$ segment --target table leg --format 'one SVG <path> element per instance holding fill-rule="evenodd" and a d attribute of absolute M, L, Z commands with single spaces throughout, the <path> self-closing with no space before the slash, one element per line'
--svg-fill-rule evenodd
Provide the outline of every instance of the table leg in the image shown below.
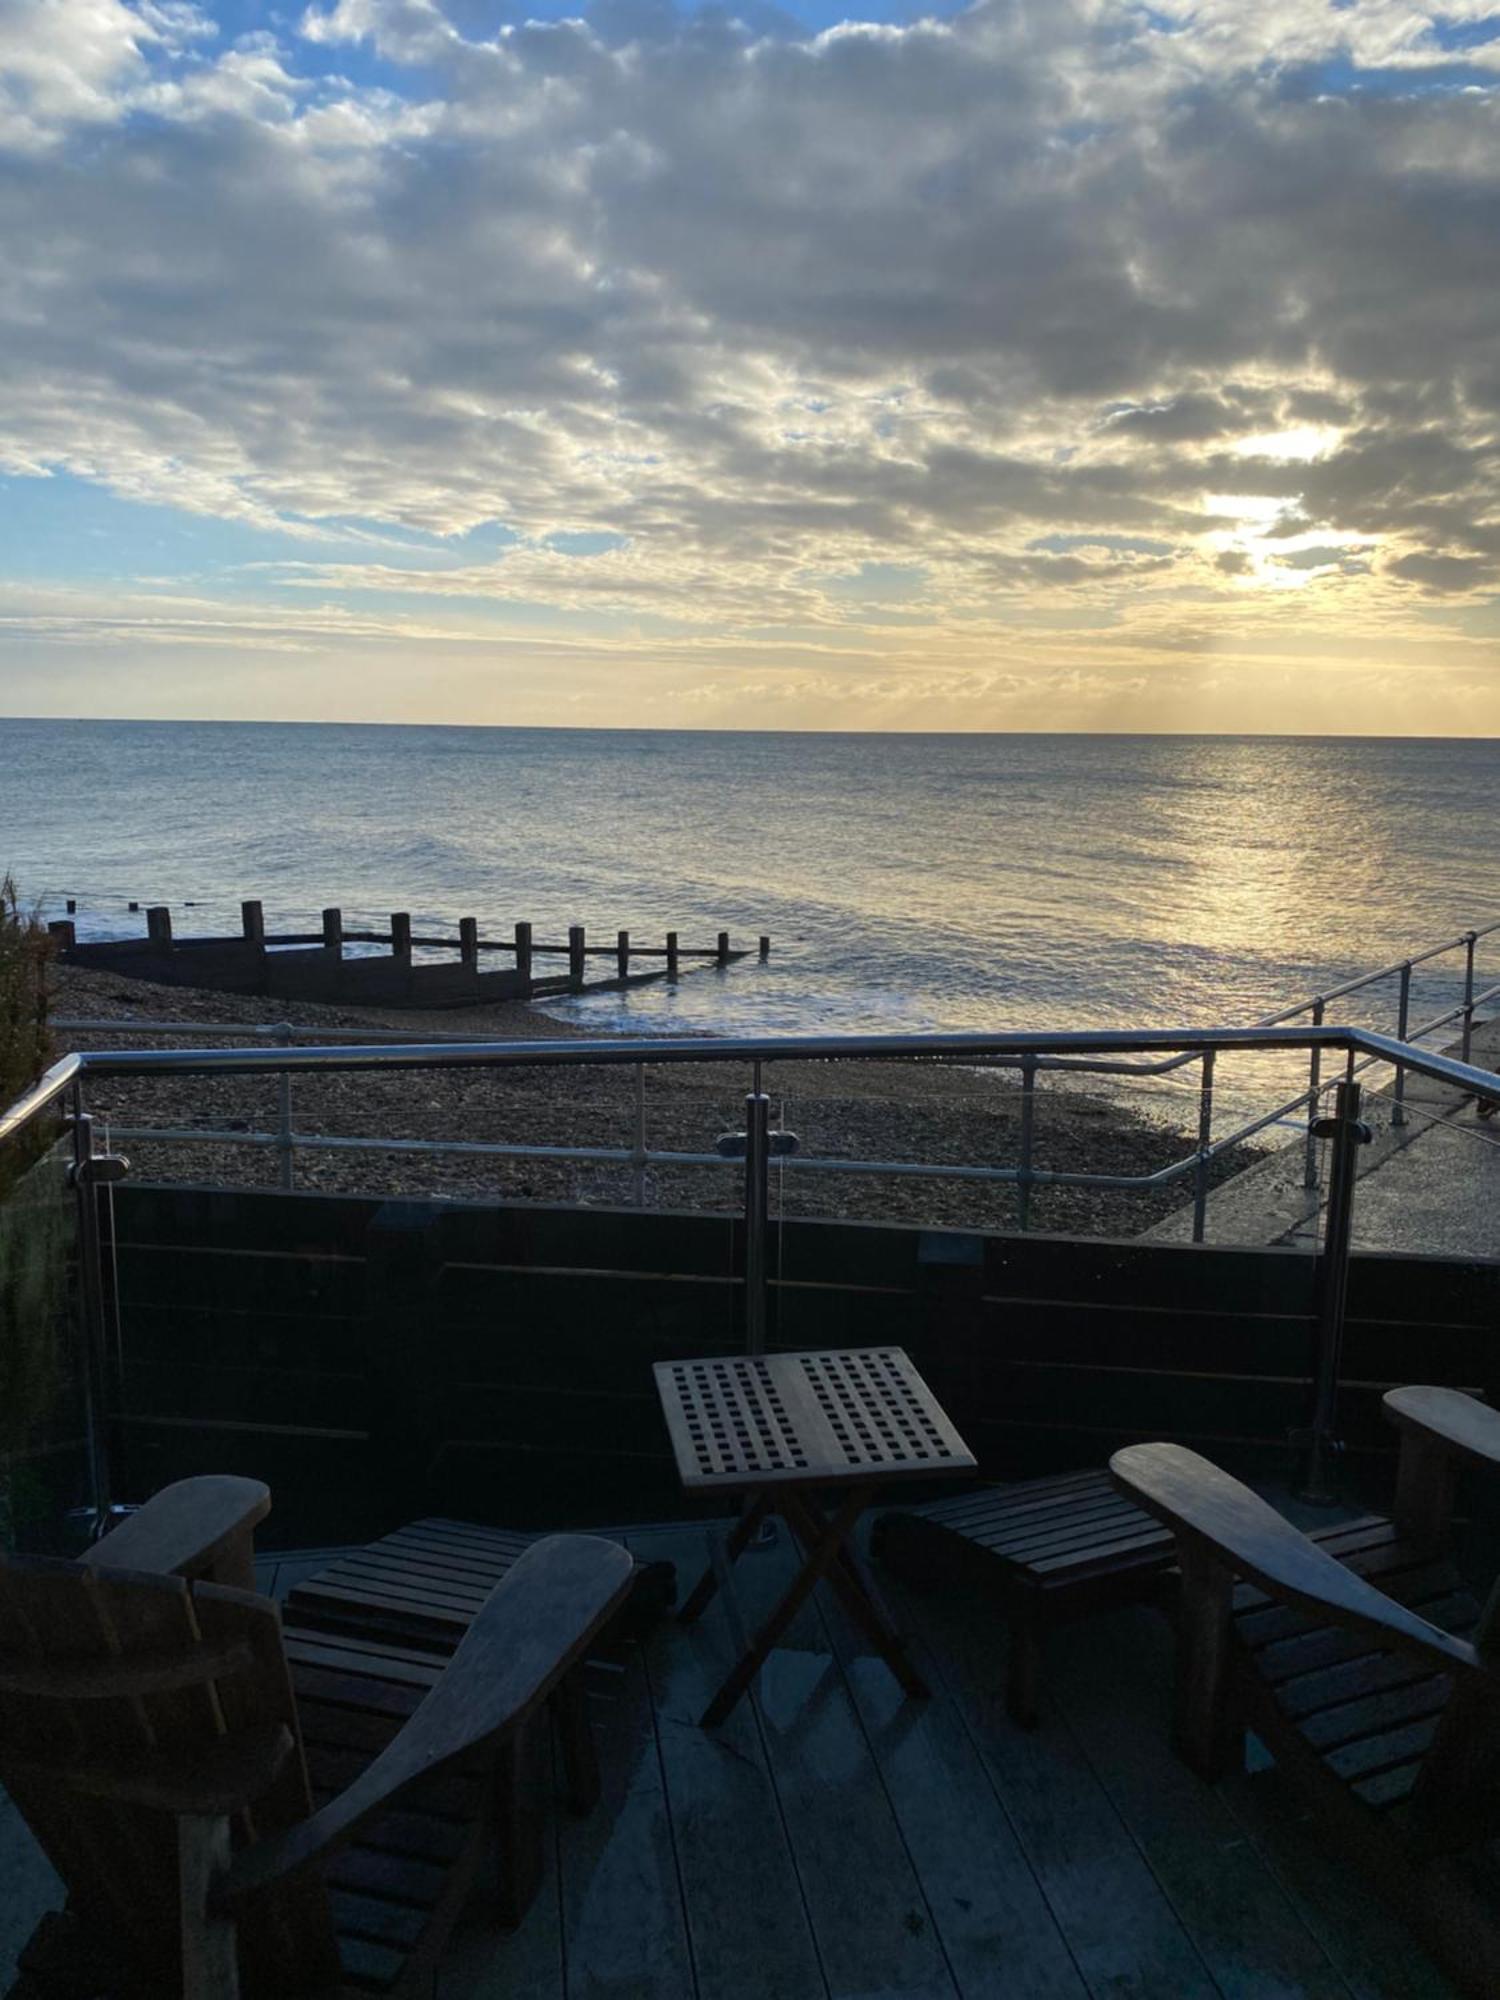
<path fill-rule="evenodd" d="M 869 1488 L 850 1491 L 811 1548 L 805 1549 L 802 1569 L 757 1633 L 754 1643 L 727 1676 L 700 1719 L 702 1727 L 712 1727 L 723 1721 L 750 1685 L 770 1651 L 822 1577 L 836 1561 L 839 1548 L 870 1499 Z M 789 1494 L 784 1490 L 778 1501 L 784 1512 Z"/>
<path fill-rule="evenodd" d="M 931 1692 L 911 1661 L 903 1636 L 887 1611 L 857 1554 L 846 1540 L 841 1540 L 825 1578 L 856 1622 L 869 1637 L 908 1697 L 927 1698 Z M 822 1532 L 816 1512 L 800 1494 L 787 1493 L 782 1503 L 786 1517 L 801 1541 L 808 1546 Z M 874 1489 L 861 1489 L 861 1504 L 867 1504 Z"/>
<path fill-rule="evenodd" d="M 727 1540 L 726 1547 L 727 1561 L 732 1564 L 743 1551 L 769 1510 L 770 1497 L 764 1490 L 746 1497 L 740 1518 Z M 711 1601 L 718 1587 L 718 1575 L 714 1564 L 710 1563 L 677 1614 L 679 1623 L 686 1625 L 694 1622 Z"/>

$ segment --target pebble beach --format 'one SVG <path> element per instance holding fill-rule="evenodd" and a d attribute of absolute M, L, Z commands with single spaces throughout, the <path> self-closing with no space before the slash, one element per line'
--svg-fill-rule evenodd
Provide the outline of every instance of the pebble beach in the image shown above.
<path fill-rule="evenodd" d="M 298 1076 L 293 1083 L 293 1128 L 300 1136 L 629 1148 L 635 1128 L 637 1084 L 633 1068 L 522 1067 Z M 798 1061 L 765 1066 L 773 1123 L 796 1133 L 803 1157 L 1013 1166 L 1019 1152 L 1021 1093 L 1013 1072 L 924 1062 Z M 579 1029 L 516 1004 L 434 1012 L 297 1003 L 158 985 L 62 964 L 52 968 L 57 1048 L 250 1046 L 245 1028 L 284 1021 L 336 1043 L 341 1031 L 380 1028 L 409 1034 L 413 1041 L 458 1035 L 518 1043 L 588 1039 Z M 412 1153 L 299 1150 L 294 1184 L 303 1191 L 569 1203 L 738 1211 L 742 1194 L 737 1168 Z M 772 1212 L 989 1230 L 1015 1227 L 1017 1190 L 1004 1184 L 776 1168 L 772 1166 Z M 1147 1175 L 1186 1155 L 1193 1141 L 1180 1125 L 1141 1114 L 1076 1079 L 1050 1076 L 1038 1084 L 1034 1158 L 1039 1170 Z M 112 1126 L 247 1135 L 276 1129 L 279 1087 L 272 1076 L 98 1079 L 90 1086 L 89 1107 Z M 744 1064 L 648 1064 L 644 1076 L 646 1145 L 656 1151 L 712 1153 L 719 1135 L 740 1129 L 750 1076 Z M 1108 1236 L 1135 1236 L 1191 1198 L 1187 1180 L 1145 1190 L 1040 1186 L 1033 1190 L 1029 1222 L 1033 1229 Z M 276 1187 L 280 1164 L 272 1149 L 206 1137 L 200 1142 L 125 1141 L 135 1178 L 242 1187 Z M 222 1038 L 69 1029 L 72 1020 L 99 1023 L 161 1021 L 223 1026 Z M 1226 1177 L 1252 1162 L 1253 1148 L 1217 1166 Z"/>

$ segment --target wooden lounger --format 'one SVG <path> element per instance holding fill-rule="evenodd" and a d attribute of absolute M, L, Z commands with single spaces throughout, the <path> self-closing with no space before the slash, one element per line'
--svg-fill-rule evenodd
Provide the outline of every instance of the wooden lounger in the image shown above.
<path fill-rule="evenodd" d="M 1500 1469 L 1500 1414 L 1451 1389 L 1409 1388 L 1389 1392 L 1385 1408 L 1404 1433 L 1395 1522 L 1306 1537 L 1239 1482 L 1183 1447 L 1157 1443 L 1126 1448 L 1111 1461 L 1122 1491 L 1174 1532 L 1182 1570 L 1175 1724 L 1179 1752 L 1202 1776 L 1214 1777 L 1239 1761 L 1246 1727 L 1255 1731 L 1337 1840 L 1374 1876 L 1384 1899 L 1408 1921 L 1461 1990 L 1493 2000 L 1500 1977 L 1500 1589 L 1482 1615 L 1446 1551 L 1454 1468 L 1462 1463 Z"/>
<path fill-rule="evenodd" d="M 585 1536 L 550 1537 L 521 1551 L 475 1610 L 450 1658 L 373 1639 L 286 1635 L 276 1605 L 252 1591 L 251 1530 L 270 1505 L 266 1487 L 248 1479 L 189 1479 L 165 1491 L 78 1562 L 0 1557 L 0 1779 L 68 1889 L 68 1914 L 48 1920 L 23 1955 L 20 1993 L 233 2000 L 242 1992 L 269 2000 L 428 1991 L 435 1958 L 497 1831 L 502 1851 L 502 1915 L 513 1915 L 527 1892 L 534 1795 L 518 1778 L 534 1715 L 557 1703 L 572 1802 L 587 1807 L 598 1785 L 578 1683 L 583 1662 L 633 1590 L 632 1561 L 616 1543 Z"/>

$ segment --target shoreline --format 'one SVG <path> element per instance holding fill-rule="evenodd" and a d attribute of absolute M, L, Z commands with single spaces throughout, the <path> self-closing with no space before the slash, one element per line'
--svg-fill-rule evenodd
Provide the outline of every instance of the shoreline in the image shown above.
<path fill-rule="evenodd" d="M 295 1077 L 292 1085 L 294 1130 L 322 1136 L 628 1148 L 636 1116 L 634 1069 L 521 1069 L 372 1073 Z M 804 1156 L 968 1165 L 1013 1165 L 1020 1139 L 1020 1092 L 1013 1073 L 916 1061 L 865 1060 L 777 1062 L 764 1066 L 774 1119 L 798 1134 Z M 53 965 L 52 1008 L 54 1019 L 159 1019 L 224 1025 L 224 1046 L 239 1043 L 234 1029 L 285 1021 L 337 1035 L 341 1027 L 484 1035 L 499 1040 L 597 1040 L 600 1036 L 515 1001 L 438 1012 L 281 1001 L 124 979 L 106 971 Z M 637 1200 L 636 1168 L 626 1163 L 429 1154 L 321 1152 L 298 1149 L 294 1185 L 304 1191 L 630 1206 Z M 1016 1227 L 1016 1190 L 1009 1185 L 772 1167 L 772 1212 L 1005 1232 Z M 1038 1084 L 1034 1163 L 1041 1170 L 1147 1175 L 1192 1150 L 1183 1127 L 1145 1116 L 1081 1084 L 1052 1077 Z M 91 1090 L 90 1109 L 116 1125 L 246 1132 L 275 1130 L 279 1103 L 274 1077 L 103 1079 Z M 749 1075 L 740 1064 L 645 1065 L 646 1145 L 664 1151 L 711 1153 L 719 1133 L 740 1130 Z M 1133 1236 L 1151 1227 L 1190 1197 L 1185 1178 L 1149 1191 L 1039 1186 L 1032 1189 L 1029 1226 L 1039 1232 Z M 242 1187 L 276 1188 L 279 1162 L 271 1149 L 204 1142 L 127 1142 L 135 1178 Z M 741 1176 L 731 1168 L 650 1166 L 644 1170 L 648 1206 L 739 1213 Z M 171 1033 L 147 1037 L 53 1030 L 57 1047 L 174 1046 Z M 1258 1157 L 1247 1147 L 1215 1175 L 1227 1179 Z"/>

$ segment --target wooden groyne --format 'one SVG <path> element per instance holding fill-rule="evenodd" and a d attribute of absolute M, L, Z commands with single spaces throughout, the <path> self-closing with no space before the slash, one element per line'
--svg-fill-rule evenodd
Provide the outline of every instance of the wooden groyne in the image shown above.
<path fill-rule="evenodd" d="M 627 988 L 657 980 L 677 981 L 686 969 L 727 966 L 752 954 L 721 931 L 710 947 L 683 946 L 674 930 L 659 944 L 641 943 L 623 929 L 607 944 L 590 944 L 583 924 L 569 927 L 565 943 L 537 941 L 530 923 L 518 922 L 509 938 L 482 937 L 475 917 L 461 919 L 455 935 L 415 935 L 409 913 L 392 913 L 385 931 L 345 929 L 340 907 L 324 909 L 320 932 L 268 934 L 260 901 L 242 903 L 239 936 L 182 937 L 175 935 L 168 906 L 147 907 L 145 938 L 80 942 L 71 918 L 48 925 L 62 960 L 160 984 L 321 1002 L 439 1008 Z M 555 973 L 537 968 L 537 961 L 565 961 Z M 769 958 L 770 938 L 758 940 L 758 957 Z M 601 976 L 589 977 L 591 960 L 605 965 Z M 347 946 L 381 948 L 348 954 Z"/>

